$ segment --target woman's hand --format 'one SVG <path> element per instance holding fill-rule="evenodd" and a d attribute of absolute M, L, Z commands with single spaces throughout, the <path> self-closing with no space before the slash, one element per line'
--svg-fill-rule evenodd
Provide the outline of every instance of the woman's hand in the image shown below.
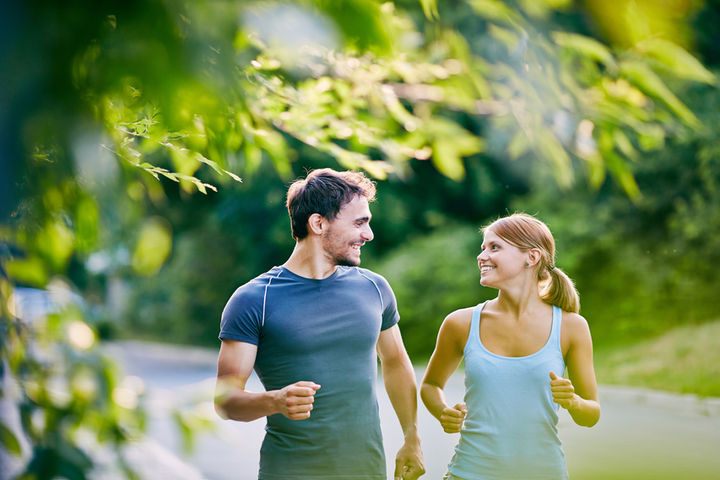
<path fill-rule="evenodd" d="M 571 381 L 571 380 L 562 377 L 558 377 L 552 370 L 550 373 L 550 384 L 554 402 L 559 404 L 562 407 L 568 410 L 575 408 L 578 397 L 575 393 L 575 390 Z"/>
<path fill-rule="evenodd" d="M 457 433 L 461 430 L 467 411 L 467 406 L 463 403 L 459 403 L 452 407 L 448 407 L 444 408 L 440 417 L 440 422 L 443 428 L 446 433 Z"/>

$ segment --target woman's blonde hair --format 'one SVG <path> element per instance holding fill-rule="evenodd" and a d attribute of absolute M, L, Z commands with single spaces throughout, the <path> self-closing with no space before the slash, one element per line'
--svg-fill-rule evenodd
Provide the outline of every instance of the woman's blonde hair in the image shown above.
<path fill-rule="evenodd" d="M 482 229 L 483 234 L 490 230 L 507 242 L 524 251 L 537 248 L 541 253 L 541 257 L 536 267 L 538 279 L 540 283 L 540 296 L 546 303 L 557 306 L 566 311 L 577 313 L 580 307 L 579 296 L 572 280 L 563 272 L 555 266 L 555 242 L 552 234 L 546 224 L 530 215 L 522 213 L 517 213 L 496 220 Z"/>

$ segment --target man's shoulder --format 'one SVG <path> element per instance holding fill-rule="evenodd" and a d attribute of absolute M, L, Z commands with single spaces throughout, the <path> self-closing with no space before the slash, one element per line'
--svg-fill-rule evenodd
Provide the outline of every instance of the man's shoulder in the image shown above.
<path fill-rule="evenodd" d="M 382 275 L 365 268 L 356 267 L 352 267 L 356 272 L 357 277 L 368 284 L 371 288 L 379 293 L 381 300 L 386 298 L 394 298 L 394 293 L 388 281 Z"/>
<path fill-rule="evenodd" d="M 356 274 L 369 280 L 376 283 L 380 283 L 384 284 L 389 285 L 388 281 L 380 274 L 366 268 L 358 267 L 348 267 L 355 270 Z"/>
<path fill-rule="evenodd" d="M 251 301 L 254 299 L 262 298 L 264 296 L 266 287 L 271 284 L 272 280 L 280 275 L 281 271 L 281 267 L 274 267 L 266 272 L 259 275 L 240 286 L 234 291 L 230 298 L 229 302 L 246 301 Z"/>

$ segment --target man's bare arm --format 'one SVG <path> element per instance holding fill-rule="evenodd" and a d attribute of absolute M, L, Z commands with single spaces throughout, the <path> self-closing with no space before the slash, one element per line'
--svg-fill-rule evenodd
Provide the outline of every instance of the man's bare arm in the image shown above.
<path fill-rule="evenodd" d="M 376 348 L 381 361 L 384 383 L 389 397 L 401 425 L 406 440 L 397 455 L 394 478 L 413 480 L 422 475 L 425 471 L 417 426 L 417 387 L 413 368 L 403 344 L 399 329 L 397 325 L 382 331 Z"/>
<path fill-rule="evenodd" d="M 215 396 L 215 409 L 220 416 L 226 419 L 249 422 L 258 418 L 280 413 L 292 420 L 300 420 L 308 418 L 313 407 L 314 394 L 321 386 L 309 381 L 300 381 L 287 386 L 281 389 L 263 392 L 250 392 L 245 389 L 246 384 L 254 365 L 257 354 L 257 346 L 249 343 L 224 339 L 220 348 Z"/>

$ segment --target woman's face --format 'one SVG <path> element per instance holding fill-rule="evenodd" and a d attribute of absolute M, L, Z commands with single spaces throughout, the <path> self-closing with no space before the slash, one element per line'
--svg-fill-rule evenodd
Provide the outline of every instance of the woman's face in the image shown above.
<path fill-rule="evenodd" d="M 515 246 L 504 240 L 491 230 L 487 230 L 484 237 L 481 252 L 477 257 L 478 263 L 481 273 L 481 284 L 484 286 L 499 288 L 507 282 L 525 271 L 525 263 L 528 261 L 527 254 Z"/>

